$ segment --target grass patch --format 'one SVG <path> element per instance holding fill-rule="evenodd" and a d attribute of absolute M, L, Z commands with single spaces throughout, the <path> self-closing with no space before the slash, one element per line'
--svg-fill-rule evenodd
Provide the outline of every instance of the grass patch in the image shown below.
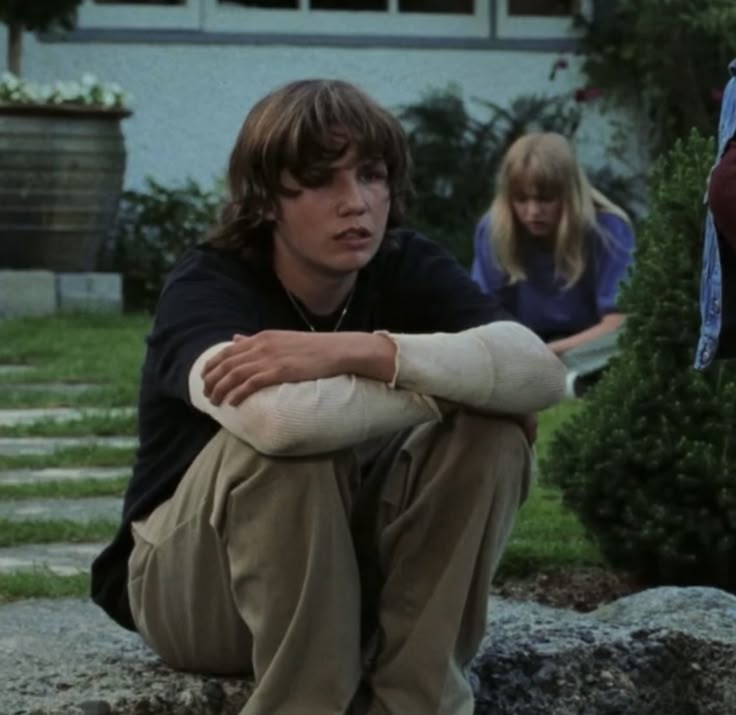
<path fill-rule="evenodd" d="M 135 448 L 110 447 L 102 445 L 82 445 L 59 450 L 50 455 L 0 455 L 0 470 L 26 469 L 41 469 L 51 467 L 130 467 L 134 462 Z"/>
<path fill-rule="evenodd" d="M 596 544 L 588 537 L 578 518 L 562 505 L 561 494 L 557 489 L 534 483 L 528 500 L 520 510 L 517 521 L 499 568 L 499 577 L 530 575 L 542 568 L 578 566 L 603 566 L 604 562 Z"/>
<path fill-rule="evenodd" d="M 48 569 L 39 567 L 31 570 L 0 574 L 0 603 L 32 598 L 85 597 L 89 595 L 90 583 L 89 575 L 85 573 L 68 576 L 59 576 Z"/>
<path fill-rule="evenodd" d="M 0 500 L 18 500 L 56 498 L 80 499 L 91 497 L 122 497 L 128 482 L 128 476 L 110 479 L 91 479 L 70 480 L 0 485 Z"/>
<path fill-rule="evenodd" d="M 13 521 L 0 518 L 0 547 L 16 546 L 26 544 L 39 544 L 59 542 L 67 543 L 102 542 L 110 540 L 116 531 L 118 524 L 107 520 L 97 519 L 82 523 L 66 520 L 43 520 Z"/>
<path fill-rule="evenodd" d="M 581 409 L 584 403 L 582 400 L 566 400 L 553 407 L 539 413 L 538 438 L 535 447 L 537 461 L 542 460 L 546 455 L 552 436 L 557 428 L 570 417 Z"/>
<path fill-rule="evenodd" d="M 0 437 L 16 437 L 39 436 L 57 437 L 64 436 L 84 436 L 88 435 L 103 436 L 136 436 L 136 414 L 127 415 L 98 414 L 70 420 L 43 419 L 27 424 L 0 426 Z"/>
<path fill-rule="evenodd" d="M 10 389 L 0 390 L 0 407 L 55 405 L 135 405 L 140 368 L 145 348 L 144 337 L 150 326 L 151 317 L 142 315 L 109 316 L 105 315 L 81 314 L 4 321 L 0 323 L 0 363 L 26 364 L 35 368 L 21 373 L 2 375 L 2 384 L 8 386 L 24 382 L 63 381 L 100 383 L 100 389 L 63 395 L 56 391 L 45 393 L 24 393 Z"/>
<path fill-rule="evenodd" d="M 145 348 L 144 337 L 150 326 L 150 317 L 141 315 L 110 316 L 76 315 L 0 322 L 0 363 L 29 364 L 34 369 L 0 376 L 0 408 L 57 406 L 98 407 L 128 406 L 136 403 L 139 374 Z M 542 473 L 533 485 L 529 499 L 521 511 L 500 568 L 500 576 L 525 576 L 543 568 L 603 565 L 596 544 L 589 539 L 576 516 L 564 508 L 558 488 L 546 484 Z M 82 524 L 65 520 L 12 522 L 0 520 L 0 546 L 37 543 L 108 541 L 118 525 L 101 519 Z M 0 456 L 0 469 L 63 467 L 121 467 L 129 471 L 134 459 L 135 449 L 87 445 L 60 450 L 51 455 L 30 455 Z M 88 595 L 88 575 L 60 577 L 45 569 L 0 575 L 0 601 L 36 597 Z M 54 421 L 0 428 L 0 436 L 13 437 L 36 436 L 135 435 L 135 416 L 100 415 L 72 421 Z M 122 495 L 128 478 L 109 480 L 94 479 L 0 486 L 0 499 L 75 498 Z M 538 459 L 545 456 L 554 431 L 583 405 L 581 401 L 566 401 L 539 414 Z M 22 382 L 37 383 L 46 381 L 95 383 L 95 389 L 66 392 L 56 389 L 22 390 Z"/>

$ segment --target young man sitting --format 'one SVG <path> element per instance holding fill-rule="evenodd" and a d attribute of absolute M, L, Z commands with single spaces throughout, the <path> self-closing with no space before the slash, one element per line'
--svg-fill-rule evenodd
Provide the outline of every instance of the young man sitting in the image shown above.
<path fill-rule="evenodd" d="M 409 188 L 407 146 L 398 121 L 359 90 L 341 81 L 310 80 L 291 83 L 258 101 L 244 122 L 229 161 L 229 199 L 211 239 L 188 252 L 168 278 L 159 302 L 143 368 L 139 408 L 140 446 L 117 537 L 93 564 L 93 599 L 124 627 L 135 629 L 171 667 L 206 673 L 252 675 L 255 687 L 242 715 L 341 715 L 347 712 L 377 715 L 471 715 L 474 699 L 464 673 L 484 634 L 490 580 L 528 487 L 530 414 L 559 400 L 564 390 L 565 367 L 531 331 L 503 317 L 449 254 L 421 236 L 398 228 Z"/>

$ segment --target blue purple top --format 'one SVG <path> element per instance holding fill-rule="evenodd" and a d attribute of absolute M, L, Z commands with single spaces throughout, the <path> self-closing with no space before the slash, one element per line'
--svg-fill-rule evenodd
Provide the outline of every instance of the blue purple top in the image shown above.
<path fill-rule="evenodd" d="M 616 300 L 619 285 L 626 276 L 633 257 L 634 235 L 630 225 L 618 216 L 607 212 L 598 212 L 597 217 L 598 230 L 588 231 L 585 237 L 585 269 L 579 280 L 571 287 L 565 289 L 565 279 L 555 273 L 554 252 L 538 241 L 530 240 L 522 246 L 526 278 L 510 285 L 506 273 L 497 265 L 490 243 L 490 216 L 486 213 L 476 227 L 474 239 L 474 258 L 471 271 L 472 277 L 484 292 L 497 299 L 508 312 L 546 341 L 574 334 L 597 324 L 606 314 L 618 311 Z"/>

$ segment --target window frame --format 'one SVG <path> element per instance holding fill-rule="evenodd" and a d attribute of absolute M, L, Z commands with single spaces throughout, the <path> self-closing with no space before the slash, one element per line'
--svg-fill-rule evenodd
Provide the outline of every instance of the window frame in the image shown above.
<path fill-rule="evenodd" d="M 486 0 L 475 0 L 475 13 L 463 15 L 398 12 L 398 0 L 388 0 L 388 11 L 311 10 L 308 6 L 308 0 L 299 0 L 299 9 L 264 9 L 222 5 L 216 0 L 201 0 L 203 10 L 202 29 L 206 32 L 217 32 L 289 34 L 294 36 L 315 35 L 333 35 L 342 37 L 359 36 L 437 37 L 484 39 L 488 37 L 490 24 L 490 3 Z"/>
<path fill-rule="evenodd" d="M 575 51 L 581 34 L 573 28 L 571 17 L 508 16 L 508 0 L 475 0 L 475 13 L 463 15 L 398 12 L 398 0 L 388 0 L 389 11 L 310 10 L 302 0 L 300 9 L 217 7 L 215 0 L 186 0 L 182 6 L 150 6 L 130 4 L 110 5 L 95 5 L 93 0 L 82 0 L 75 29 L 62 35 L 65 42 L 130 42 L 236 45 L 277 43 L 296 46 L 440 48 L 474 50 L 514 50 L 556 52 Z M 580 10 L 590 18 L 603 0 L 578 0 Z M 38 33 L 42 42 L 56 42 L 62 38 L 57 32 Z"/>
<path fill-rule="evenodd" d="M 496 7 L 495 37 L 499 39 L 567 39 L 574 40 L 580 35 L 573 27 L 572 19 L 574 15 L 556 16 L 512 15 L 509 10 L 509 0 L 497 0 Z M 577 11 L 588 17 L 592 17 L 594 10 L 594 0 L 578 0 L 579 7 Z"/>
<path fill-rule="evenodd" d="M 81 29 L 91 29 L 162 30 L 199 30 L 201 26 L 201 0 L 185 0 L 181 6 L 160 6 L 125 4 L 121 2 L 120 5 L 99 5 L 90 0 L 84 0 L 78 10 L 77 27 Z M 135 9 L 135 13 L 130 12 Z"/>

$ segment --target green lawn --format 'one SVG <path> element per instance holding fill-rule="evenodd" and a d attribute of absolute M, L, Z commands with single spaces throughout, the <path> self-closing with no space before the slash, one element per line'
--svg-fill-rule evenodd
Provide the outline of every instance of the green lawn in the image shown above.
<path fill-rule="evenodd" d="M 115 316 L 74 315 L 6 321 L 0 322 L 0 364 L 20 364 L 30 366 L 31 370 L 0 375 L 0 407 L 73 405 L 78 406 L 122 406 L 135 404 L 139 372 L 144 349 L 143 338 L 150 324 L 149 316 Z M 98 389 L 60 396 L 57 391 L 35 394 L 24 393 L 12 387 L 27 382 L 37 383 L 52 381 L 97 384 Z"/>
<path fill-rule="evenodd" d="M 105 407 L 134 405 L 149 318 L 144 316 L 99 317 L 81 315 L 28 320 L 0 322 L 0 364 L 25 364 L 33 367 L 29 371 L 0 374 L 0 408 L 45 406 Z M 528 500 L 522 509 L 501 565 L 500 576 L 526 575 L 541 569 L 601 564 L 601 558 L 596 546 L 588 540 L 577 518 L 562 507 L 559 491 L 544 483 L 543 476 L 538 474 Z M 106 541 L 116 526 L 103 520 L 81 525 L 63 521 L 0 522 L 0 545 L 65 541 Z M 85 595 L 88 590 L 88 577 L 60 577 L 42 569 L 22 574 L 0 575 L 0 601 L 37 596 Z M 134 435 L 135 417 L 102 415 L 66 422 L 47 422 L 29 427 L 0 427 L 0 436 L 75 435 Z M 0 486 L 0 500 L 50 497 L 118 496 L 124 491 L 125 479 Z M 64 450 L 55 455 L 53 466 L 131 466 L 134 450 L 89 445 Z M 566 402 L 540 415 L 537 455 L 544 454 L 554 430 L 580 406 L 579 402 Z M 96 388 L 74 392 L 23 390 L 23 382 L 38 383 L 43 381 L 93 383 Z M 49 456 L 0 456 L 0 469 L 49 467 Z"/>

